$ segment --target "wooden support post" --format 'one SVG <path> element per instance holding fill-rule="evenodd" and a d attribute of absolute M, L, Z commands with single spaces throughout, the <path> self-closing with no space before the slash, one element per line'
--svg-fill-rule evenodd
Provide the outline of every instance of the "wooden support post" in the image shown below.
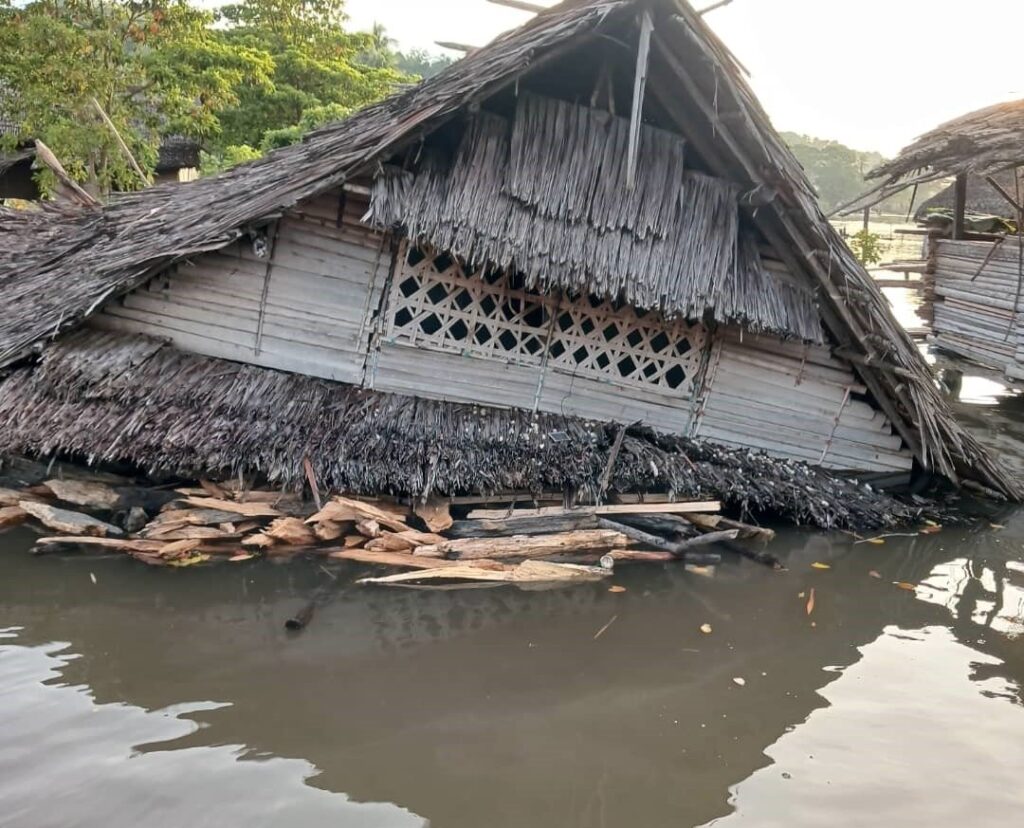
<path fill-rule="evenodd" d="M 648 67 L 653 20 L 649 11 L 644 10 L 641 19 L 633 93 L 629 138 L 626 181 L 626 188 L 631 192 L 634 188 L 639 149 L 640 132 L 642 120 L 643 103 L 647 81 Z"/>
<path fill-rule="evenodd" d="M 954 210 L 953 239 L 960 240 L 964 239 L 966 227 L 965 222 L 967 191 L 967 173 L 961 173 L 956 176 L 954 199 Z"/>
<path fill-rule="evenodd" d="M 869 231 L 870 221 L 870 207 L 865 206 L 863 210 L 863 229 L 866 233 Z"/>

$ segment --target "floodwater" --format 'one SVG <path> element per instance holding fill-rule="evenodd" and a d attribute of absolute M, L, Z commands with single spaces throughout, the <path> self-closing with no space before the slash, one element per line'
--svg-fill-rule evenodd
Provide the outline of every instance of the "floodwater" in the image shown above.
<path fill-rule="evenodd" d="M 785 531 L 771 547 L 789 568 L 780 574 L 744 560 L 727 560 L 709 577 L 674 566 L 640 565 L 616 573 L 620 594 L 598 585 L 529 593 L 510 588 L 458 591 L 385 590 L 351 585 L 368 567 L 352 564 L 246 562 L 201 570 L 154 570 L 118 556 L 30 556 L 31 534 L 21 529 L 0 538 L 0 826 L 138 828 L 299 826 L 481 828 L 645 828 L 703 826 L 997 826 L 1019 824 L 1024 810 L 1024 509 L 991 510 L 968 526 L 865 544 L 843 534 Z M 1024 434 L 1017 401 L 972 378 L 961 385 L 961 407 L 978 433 L 1024 469 Z M 327 584 L 326 596 L 304 633 L 287 633 L 282 623 Z"/>

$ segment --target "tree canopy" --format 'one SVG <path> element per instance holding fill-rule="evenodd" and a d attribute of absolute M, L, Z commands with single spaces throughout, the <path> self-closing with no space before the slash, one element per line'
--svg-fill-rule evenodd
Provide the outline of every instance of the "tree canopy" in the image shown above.
<path fill-rule="evenodd" d="M 152 171 L 162 136 L 183 135 L 200 139 L 215 169 L 296 140 L 307 130 L 380 98 L 411 77 L 397 68 L 398 57 L 383 31 L 356 33 L 345 31 L 344 0 L 247 0 L 212 10 L 202 10 L 187 0 L 31 0 L 26 3 L 0 0 L 0 115 L 17 125 L 16 132 L 1 139 L 8 145 L 32 138 L 50 145 L 73 177 L 97 193 L 136 188 L 144 185 L 118 140 L 122 139 L 145 174 Z"/>

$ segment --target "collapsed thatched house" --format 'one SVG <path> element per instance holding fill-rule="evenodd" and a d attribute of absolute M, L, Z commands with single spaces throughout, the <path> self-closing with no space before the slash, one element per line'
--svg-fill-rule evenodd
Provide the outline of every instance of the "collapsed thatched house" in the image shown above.
<path fill-rule="evenodd" d="M 957 118 L 920 137 L 893 159 L 867 175 L 880 182 L 851 207 L 867 206 L 910 187 L 956 176 L 947 196 L 952 206 L 952 221 L 946 232 L 933 235 L 929 242 L 926 280 L 929 294 L 934 294 L 933 341 L 938 347 L 1005 373 L 1012 380 L 1024 380 L 1024 316 L 1022 310 L 1024 263 L 1020 238 L 1008 234 L 996 224 L 985 228 L 1004 232 L 986 233 L 972 232 L 968 219 L 972 206 L 984 205 L 988 214 L 1012 218 L 1012 226 L 1020 229 L 1024 187 L 1018 176 L 1024 163 L 1024 100 L 998 104 Z M 987 191 L 983 200 L 977 189 L 981 184 Z"/>
<path fill-rule="evenodd" d="M 569 0 L 494 41 L 428 81 L 258 161 L 182 188 L 162 187 L 117 198 L 107 208 L 0 218 L 0 363 L 11 371 L 0 387 L 0 451 L 61 452 L 185 474 L 258 469 L 277 482 L 298 483 L 308 467 L 328 486 L 409 493 L 557 489 L 628 491 L 760 491 L 769 506 L 792 459 L 884 480 L 906 479 L 915 466 L 953 479 L 970 478 L 1016 498 L 1021 490 L 952 418 L 918 352 L 891 315 L 886 302 L 820 212 L 810 185 L 753 97 L 739 65 L 688 4 L 671 0 Z M 762 459 L 727 447 L 767 451 Z M 635 424 L 625 433 L 607 423 Z"/>

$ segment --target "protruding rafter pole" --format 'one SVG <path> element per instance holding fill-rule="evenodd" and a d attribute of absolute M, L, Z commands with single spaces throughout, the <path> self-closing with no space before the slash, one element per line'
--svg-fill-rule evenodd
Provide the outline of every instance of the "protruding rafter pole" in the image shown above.
<path fill-rule="evenodd" d="M 702 16 L 717 9 L 731 4 L 734 0 L 720 0 L 717 2 L 713 3 L 709 6 L 697 12 L 698 15 Z"/>
<path fill-rule="evenodd" d="M 642 120 L 643 102 L 646 88 L 653 21 L 649 11 L 645 10 L 641 17 L 632 105 L 627 162 L 626 181 L 627 190 L 634 190 L 639 148 L 640 129 Z"/>
<path fill-rule="evenodd" d="M 469 53 L 477 50 L 479 47 L 452 41 L 435 41 L 436 45 L 442 48 L 465 53 Z"/>
<path fill-rule="evenodd" d="M 968 178 L 967 173 L 959 173 L 956 178 L 954 193 L 954 206 L 953 239 L 961 240 L 965 237 L 966 227 L 965 216 L 966 212 L 967 190 Z"/>
<path fill-rule="evenodd" d="M 488 0 L 488 2 L 498 5 L 534 13 L 539 13 L 545 11 L 548 7 L 536 3 L 528 2 L 525 0 Z"/>

